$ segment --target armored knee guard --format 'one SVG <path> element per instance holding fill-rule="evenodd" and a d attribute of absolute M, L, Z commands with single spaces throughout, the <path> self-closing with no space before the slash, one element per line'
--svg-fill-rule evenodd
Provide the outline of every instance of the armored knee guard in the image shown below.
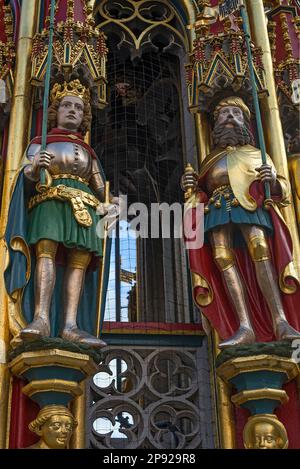
<path fill-rule="evenodd" d="M 221 245 L 213 247 L 213 251 L 214 259 L 220 271 L 225 271 L 231 267 L 235 264 L 235 256 L 231 248 Z"/>
<path fill-rule="evenodd" d="M 270 253 L 267 241 L 265 237 L 263 236 L 255 236 L 251 237 L 248 243 L 249 252 L 251 257 L 254 262 L 259 262 L 267 260 L 271 259 L 270 258 Z"/>
<path fill-rule="evenodd" d="M 74 249 L 70 249 L 68 255 L 68 266 L 72 268 L 77 269 L 86 270 L 90 262 L 92 256 L 90 252 L 82 250 L 79 250 L 75 248 Z"/>
<path fill-rule="evenodd" d="M 49 258 L 53 260 L 55 260 L 56 253 L 57 251 L 58 243 L 52 240 L 43 239 L 37 242 L 35 249 L 36 253 L 36 257 L 37 259 L 44 258 Z"/>

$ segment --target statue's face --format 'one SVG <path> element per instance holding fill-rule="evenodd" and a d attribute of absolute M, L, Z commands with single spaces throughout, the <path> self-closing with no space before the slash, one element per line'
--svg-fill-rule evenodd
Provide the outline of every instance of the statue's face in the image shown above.
<path fill-rule="evenodd" d="M 41 438 L 49 448 L 54 449 L 62 449 L 66 448 L 68 444 L 72 434 L 73 428 L 73 424 L 72 420 L 69 416 L 65 415 L 60 415 L 56 416 L 51 416 L 44 424 L 41 429 Z"/>
<path fill-rule="evenodd" d="M 84 104 L 82 100 L 78 97 L 74 96 L 65 96 L 61 101 L 58 109 L 57 118 L 57 124 L 58 128 L 61 128 L 73 131 L 77 131 L 79 128 L 82 122 L 84 114 Z"/>
<path fill-rule="evenodd" d="M 254 429 L 254 449 L 281 449 L 281 439 L 276 429 L 272 424 L 262 422 L 255 424 Z"/>
<path fill-rule="evenodd" d="M 232 128 L 237 126 L 240 127 L 244 125 L 244 116 L 243 112 L 239 107 L 235 106 L 226 106 L 222 108 L 221 108 L 218 116 L 217 123 L 225 127 L 226 128 Z"/>

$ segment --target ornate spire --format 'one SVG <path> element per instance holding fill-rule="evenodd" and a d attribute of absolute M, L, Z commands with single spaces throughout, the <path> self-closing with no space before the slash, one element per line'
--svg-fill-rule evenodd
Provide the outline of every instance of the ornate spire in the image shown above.
<path fill-rule="evenodd" d="M 268 13 L 268 27 L 274 67 L 276 83 L 285 100 L 291 105 L 299 108 L 300 102 L 300 77 L 299 54 L 300 22 L 300 2 L 293 0 L 282 4 L 275 1 L 267 3 L 274 7 Z"/>
<path fill-rule="evenodd" d="M 56 4 L 55 23 L 55 30 L 53 48 L 53 56 L 52 73 L 55 77 L 55 81 L 62 83 L 74 79 L 79 79 L 83 84 L 91 89 L 94 100 L 97 93 L 97 104 L 100 108 L 106 105 L 106 69 L 107 51 L 104 34 L 95 28 L 94 20 L 91 14 L 91 2 L 86 2 L 82 0 L 57 0 Z M 45 22 L 45 27 L 42 32 L 36 35 L 33 43 L 32 62 L 32 84 L 38 87 L 42 87 L 46 68 L 46 63 L 48 54 L 49 16 Z"/>
<path fill-rule="evenodd" d="M 223 2 L 216 0 L 198 0 L 199 12 L 195 25 L 196 36 L 190 64 L 186 66 L 188 91 L 190 108 L 196 110 L 200 107 L 202 109 L 209 109 L 218 92 L 228 90 L 228 93 L 237 93 L 249 95 L 251 89 L 248 66 L 247 51 L 245 45 L 245 37 L 242 27 L 242 20 L 238 13 L 232 13 L 224 18 L 220 17 L 219 5 Z M 253 44 L 252 51 L 258 92 L 265 92 L 264 72 L 261 58 L 262 50 Z M 231 4 L 236 5 L 237 1 Z"/>
<path fill-rule="evenodd" d="M 5 6 L 4 0 L 0 0 L 0 79 L 4 80 L 7 76 L 12 68 L 14 62 L 15 56 L 15 45 L 13 39 L 13 19 L 11 10 L 10 6 Z"/>

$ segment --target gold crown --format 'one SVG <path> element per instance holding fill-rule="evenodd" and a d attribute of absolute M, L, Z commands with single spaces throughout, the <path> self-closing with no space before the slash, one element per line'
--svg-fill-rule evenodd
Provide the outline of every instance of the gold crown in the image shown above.
<path fill-rule="evenodd" d="M 240 108 L 246 116 L 249 121 L 251 117 L 251 113 L 248 107 L 245 103 L 242 98 L 235 96 L 231 96 L 220 101 L 218 105 L 216 107 L 214 112 L 214 116 L 215 120 L 216 120 L 221 109 L 222 108 L 228 106 L 235 106 Z"/>
<path fill-rule="evenodd" d="M 90 101 L 90 93 L 88 89 L 84 86 L 81 83 L 78 79 L 69 82 L 65 82 L 62 84 L 56 83 L 53 87 L 51 93 L 51 102 L 58 100 L 62 100 L 66 96 L 75 96 L 81 99 L 87 105 Z"/>

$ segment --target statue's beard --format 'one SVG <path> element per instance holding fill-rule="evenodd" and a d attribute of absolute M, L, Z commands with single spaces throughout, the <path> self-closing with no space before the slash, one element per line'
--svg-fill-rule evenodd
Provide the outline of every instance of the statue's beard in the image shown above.
<path fill-rule="evenodd" d="M 250 144 L 254 144 L 254 140 L 248 124 L 241 126 L 232 121 L 233 127 L 229 128 L 226 127 L 226 123 L 221 123 L 223 124 L 216 123 L 213 132 L 213 141 L 216 147 L 226 148 L 228 146 L 234 146 Z"/>

